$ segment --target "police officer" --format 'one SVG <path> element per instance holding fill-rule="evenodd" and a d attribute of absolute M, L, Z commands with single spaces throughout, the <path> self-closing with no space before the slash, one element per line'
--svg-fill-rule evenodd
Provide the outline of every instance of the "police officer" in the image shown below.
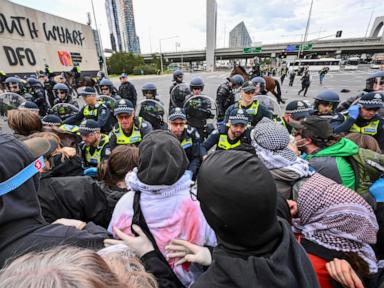
<path fill-rule="evenodd" d="M 133 105 L 131 101 L 125 99 L 121 99 L 114 110 L 114 114 L 118 121 L 118 122 L 112 130 L 110 134 L 110 145 L 112 149 L 118 145 L 139 145 L 145 135 L 152 131 L 152 125 L 146 121 L 141 117 L 135 118 L 135 111 Z"/>
<path fill-rule="evenodd" d="M 256 91 L 256 87 L 252 81 L 247 81 L 243 83 L 241 90 L 241 99 L 236 103 L 230 106 L 226 111 L 224 121 L 228 122 L 230 113 L 231 114 L 232 110 L 240 108 L 246 110 L 249 120 L 250 127 L 254 127 L 263 117 L 272 118 L 272 114 L 266 107 L 262 105 L 254 98 Z"/>
<path fill-rule="evenodd" d="M 139 116 L 140 116 L 152 125 L 153 130 L 169 130 L 166 122 L 163 118 L 165 111 L 164 104 L 159 98 L 157 92 L 157 88 L 155 84 L 150 82 L 148 82 L 143 85 L 142 90 L 143 95 L 146 100 L 154 100 L 152 101 L 145 101 L 140 103 L 139 112 Z"/>
<path fill-rule="evenodd" d="M 96 89 L 92 87 L 86 87 L 79 93 L 83 98 L 86 105 L 75 115 L 70 117 L 64 121 L 64 124 L 73 124 L 77 125 L 83 120 L 91 119 L 97 121 L 98 125 L 103 133 L 108 133 L 111 128 L 111 118 L 110 111 L 102 102 L 98 102 L 96 96 Z"/>
<path fill-rule="evenodd" d="M 379 108 L 383 108 L 383 95 L 379 93 L 375 92 L 369 92 L 361 97 L 357 105 L 352 105 L 348 110 L 348 116 L 344 123 L 334 129 L 336 133 L 345 132 L 343 133 L 353 132 L 357 133 L 366 134 L 374 137 L 378 142 L 382 151 L 384 151 L 384 119 L 378 115 Z"/>
<path fill-rule="evenodd" d="M 45 64 L 45 69 L 44 71 L 45 73 L 48 77 L 49 78 L 53 77 L 53 74 L 51 69 L 48 64 Z"/>
<path fill-rule="evenodd" d="M 69 93 L 69 89 L 67 85 L 62 83 L 56 83 L 53 88 L 53 92 L 55 96 L 54 105 L 61 103 L 66 103 L 76 106 L 74 107 L 78 107 L 78 103 L 76 100 L 72 99 L 72 97 Z"/>
<path fill-rule="evenodd" d="M 127 74 L 123 73 L 119 77 L 121 84 L 118 92 L 120 97 L 124 99 L 130 100 L 134 107 L 136 107 L 137 99 L 137 92 L 134 85 L 128 80 L 128 78 Z"/>
<path fill-rule="evenodd" d="M 251 78 L 261 76 L 260 64 L 259 63 L 259 59 L 257 56 L 253 58 L 254 61 L 251 72 L 250 71 Z"/>
<path fill-rule="evenodd" d="M 50 106 L 53 106 L 55 97 L 53 93 L 53 88 L 56 83 L 53 79 L 48 77 L 49 76 L 42 71 L 39 71 L 38 74 L 38 79 L 42 85 L 43 85 L 48 97 L 48 99 Z"/>
<path fill-rule="evenodd" d="M 285 125 L 285 126 L 288 130 L 290 134 L 291 133 L 293 128 L 291 125 L 293 123 L 297 123 L 301 120 L 311 115 L 312 111 L 312 108 L 305 102 L 301 100 L 295 100 L 290 102 L 289 102 L 286 107 L 285 112 L 282 118 L 283 118 Z"/>
<path fill-rule="evenodd" d="M 31 101 L 26 101 L 22 103 L 18 108 L 18 109 L 23 110 L 28 110 L 38 115 L 39 115 L 40 110 L 36 103 L 35 103 Z"/>
<path fill-rule="evenodd" d="M 172 109 L 168 118 L 168 126 L 171 133 L 177 137 L 189 160 L 189 165 L 188 170 L 190 170 L 193 176 L 192 178 L 193 180 L 196 178 L 198 170 L 201 164 L 202 157 L 205 153 L 205 150 L 202 145 L 202 140 L 199 134 L 196 129 L 192 127 L 187 124 L 187 119 L 184 110 L 178 107 Z"/>
<path fill-rule="evenodd" d="M 169 93 L 170 95 L 172 90 L 176 85 L 177 85 L 181 83 L 183 83 L 183 79 L 184 75 L 182 71 L 180 70 L 176 70 L 173 72 L 173 76 L 172 85 L 170 86 Z"/>
<path fill-rule="evenodd" d="M 251 79 L 251 80 L 256 87 L 255 94 L 256 95 L 265 95 L 267 94 L 266 87 L 266 82 L 264 78 L 262 77 L 255 77 Z"/>
<path fill-rule="evenodd" d="M 340 104 L 336 111 L 341 112 L 346 110 L 355 102 L 361 97 L 365 94 L 369 92 L 382 91 L 384 91 L 384 71 L 380 71 L 372 74 L 366 79 L 366 86 L 364 90 L 359 95 L 350 97 L 345 101 Z"/>
<path fill-rule="evenodd" d="M 61 118 L 56 115 L 52 114 L 48 114 L 42 118 L 43 129 L 49 127 L 54 127 L 59 128 L 62 124 L 62 122 Z"/>
<path fill-rule="evenodd" d="M 206 141 L 203 143 L 204 147 L 207 151 L 216 145 L 216 150 L 227 150 L 235 148 L 239 146 L 244 143 L 247 144 L 251 144 L 250 131 L 248 128 L 248 116 L 246 111 L 240 108 L 232 109 L 229 115 L 227 125 L 223 127 L 221 127 L 217 130 L 213 131 Z"/>
<path fill-rule="evenodd" d="M 102 79 L 106 77 L 105 73 L 102 71 L 98 71 L 96 75 L 97 83 L 98 85 L 99 83 Z"/>
<path fill-rule="evenodd" d="M 244 78 L 240 75 L 236 74 L 232 76 L 227 78 L 225 83 L 223 83 L 218 87 L 216 97 L 217 117 L 217 121 L 219 122 L 223 121 L 225 115 L 225 111 L 227 110 L 229 106 L 235 103 L 235 95 L 234 90 L 241 87 L 244 82 Z"/>
<path fill-rule="evenodd" d="M 0 70 L 0 90 L 5 90 L 4 83 L 7 77 L 7 74 L 2 70 Z"/>
<path fill-rule="evenodd" d="M 201 77 L 193 77 L 190 83 L 191 96 L 194 96 L 201 95 L 203 90 L 204 90 L 204 82 Z"/>
<path fill-rule="evenodd" d="M 70 95 L 68 86 L 66 84 L 58 83 L 53 87 L 53 92 L 55 96 L 54 105 L 64 103 L 72 105 L 78 108 L 78 103 L 76 100 L 72 99 L 72 96 Z M 68 107 L 63 106 L 61 107 L 55 111 L 50 110 L 50 114 L 51 113 L 57 114 L 60 118 L 64 120 L 71 116 L 74 112 Z"/>
<path fill-rule="evenodd" d="M 20 78 L 11 76 L 13 77 L 10 77 L 6 78 L 5 83 L 7 91 L 10 92 L 18 94 L 22 96 L 24 94 L 22 90 L 22 83 L 20 79 Z"/>
<path fill-rule="evenodd" d="M 150 82 L 148 82 L 144 84 L 142 88 L 142 93 L 144 98 L 150 100 L 154 100 L 159 102 L 162 103 L 162 102 L 159 98 L 157 92 L 157 88 L 155 84 Z"/>
<path fill-rule="evenodd" d="M 44 115 L 47 113 L 48 107 L 48 102 L 46 92 L 42 83 L 35 78 L 27 78 L 28 93 L 32 95 L 32 101 L 37 104 L 40 110 L 40 115 Z"/>
<path fill-rule="evenodd" d="M 99 83 L 100 90 L 102 95 L 104 95 L 115 98 L 119 98 L 121 97 L 117 95 L 117 90 L 114 86 L 112 81 L 106 78 L 103 78 Z"/>
<path fill-rule="evenodd" d="M 101 130 L 97 122 L 91 119 L 88 119 L 80 125 L 79 129 L 82 141 L 79 145 L 81 156 L 83 160 L 83 166 L 88 168 L 89 167 L 97 167 L 99 163 L 110 155 L 111 151 L 109 144 L 109 137 L 106 135 L 101 133 Z"/>
<path fill-rule="evenodd" d="M 75 63 L 72 69 L 71 70 L 72 74 L 73 73 L 76 86 L 77 87 L 79 87 L 79 82 L 81 75 L 80 67 L 79 67 L 78 63 Z"/>
<path fill-rule="evenodd" d="M 336 127 L 343 123 L 345 119 L 343 115 L 335 111 L 340 101 L 339 95 L 335 92 L 331 90 L 325 90 L 320 93 L 314 97 L 315 101 L 314 102 L 314 110 L 313 115 L 319 116 L 319 117 L 327 119 L 331 125 L 332 129 Z"/>

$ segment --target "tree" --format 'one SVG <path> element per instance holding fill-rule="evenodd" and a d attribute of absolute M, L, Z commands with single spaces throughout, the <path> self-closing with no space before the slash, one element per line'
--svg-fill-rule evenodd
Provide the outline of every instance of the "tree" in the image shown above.
<path fill-rule="evenodd" d="M 142 56 L 136 55 L 132 53 L 118 52 L 120 53 L 115 53 L 107 60 L 107 64 L 109 73 L 115 74 L 119 74 L 123 73 L 132 74 L 133 70 L 134 67 L 144 65 L 144 60 Z"/>

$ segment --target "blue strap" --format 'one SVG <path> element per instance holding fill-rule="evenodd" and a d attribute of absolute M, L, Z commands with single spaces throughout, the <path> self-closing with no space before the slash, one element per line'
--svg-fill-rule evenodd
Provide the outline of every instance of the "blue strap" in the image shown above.
<path fill-rule="evenodd" d="M 7 180 L 1 183 L 0 184 L 0 196 L 2 196 L 16 189 L 37 173 L 43 168 L 45 167 L 44 158 L 44 156 L 41 156 L 15 175 Z"/>

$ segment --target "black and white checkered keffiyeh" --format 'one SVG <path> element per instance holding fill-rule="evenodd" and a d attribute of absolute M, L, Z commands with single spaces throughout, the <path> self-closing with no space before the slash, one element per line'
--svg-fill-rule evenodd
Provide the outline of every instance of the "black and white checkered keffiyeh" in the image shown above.
<path fill-rule="evenodd" d="M 370 205 L 359 195 L 353 191 L 316 172 L 312 177 L 307 180 L 299 190 L 297 202 L 298 208 L 298 218 L 293 220 L 294 229 L 302 234 L 305 239 L 309 240 L 329 249 L 346 252 L 355 252 L 368 263 L 371 274 L 377 272 L 377 261 L 373 250 L 370 245 L 376 243 L 376 236 L 378 229 L 378 224 L 374 213 Z"/>
<path fill-rule="evenodd" d="M 289 134 L 286 128 L 267 118 L 263 118 L 254 128 L 251 133 L 252 144 L 259 158 L 268 169 L 275 169 L 284 168 L 292 171 L 299 175 L 300 178 L 309 176 L 314 173 L 310 168 L 308 162 L 296 156 L 293 151 L 288 148 L 289 140 Z"/>
<path fill-rule="evenodd" d="M 287 148 L 289 141 L 289 134 L 286 128 L 279 124 L 278 124 L 267 118 L 262 118 L 251 132 L 252 144 L 256 150 L 257 154 L 261 153 L 265 153 L 272 152 L 271 157 L 278 155 L 289 161 L 293 161 L 297 158 L 293 151 Z"/>

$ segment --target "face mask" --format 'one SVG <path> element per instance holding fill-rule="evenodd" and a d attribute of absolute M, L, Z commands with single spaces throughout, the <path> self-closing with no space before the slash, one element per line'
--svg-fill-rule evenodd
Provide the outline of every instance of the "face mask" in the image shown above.
<path fill-rule="evenodd" d="M 305 146 L 307 141 L 306 139 L 299 139 L 299 140 L 294 142 L 294 143 L 298 149 L 299 149 Z"/>

